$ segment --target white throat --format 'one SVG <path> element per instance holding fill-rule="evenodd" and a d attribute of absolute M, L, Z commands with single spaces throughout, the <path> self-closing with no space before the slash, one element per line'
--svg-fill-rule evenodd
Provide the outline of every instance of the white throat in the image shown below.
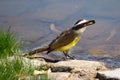
<path fill-rule="evenodd" d="M 75 30 L 76 33 L 81 34 L 86 30 L 86 27 L 80 29 L 79 30 Z M 77 23 L 76 25 L 77 25 L 87 22 L 88 20 L 83 19 L 83 20 Z"/>
<path fill-rule="evenodd" d="M 73 30 L 76 32 L 74 33 L 81 34 L 86 30 L 86 27 L 83 28 L 78 30 Z"/>

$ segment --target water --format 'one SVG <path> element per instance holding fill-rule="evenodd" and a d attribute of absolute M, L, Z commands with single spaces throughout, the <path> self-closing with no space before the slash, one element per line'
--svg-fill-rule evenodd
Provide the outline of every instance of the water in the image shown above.
<path fill-rule="evenodd" d="M 66 29 L 72 27 L 73 25 L 77 20 L 82 18 L 87 19 L 94 19 L 96 20 L 96 24 L 89 27 L 85 32 L 82 37 L 82 38 L 77 45 L 77 46 L 72 49 L 72 52 L 76 54 L 76 55 L 80 55 L 84 53 L 88 54 L 91 56 L 98 57 L 102 57 L 117 58 L 117 62 L 120 59 L 116 57 L 120 55 L 120 28 L 120 8 L 120 0 L 104 0 L 100 1 L 96 0 L 50 0 L 36 0 L 32 1 L 28 0 L 1 0 L 0 3 L 0 27 L 4 29 L 8 29 L 8 26 L 12 26 L 12 30 L 16 33 L 17 37 L 20 37 L 22 40 L 23 49 L 28 50 L 32 48 L 33 48 L 45 45 L 52 41 L 58 34 L 58 33 L 51 31 L 50 26 L 52 24 L 54 24 L 57 29 L 61 32 Z"/>

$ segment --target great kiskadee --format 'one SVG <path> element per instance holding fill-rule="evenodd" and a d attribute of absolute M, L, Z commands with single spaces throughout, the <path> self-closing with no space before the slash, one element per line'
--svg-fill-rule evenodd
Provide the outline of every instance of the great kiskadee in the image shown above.
<path fill-rule="evenodd" d="M 29 51 L 29 55 L 31 55 L 45 51 L 47 51 L 47 54 L 53 51 L 58 51 L 63 52 L 66 57 L 72 58 L 74 57 L 71 57 L 68 53 L 71 48 L 74 47 L 81 37 L 82 33 L 86 30 L 86 27 L 95 23 L 95 20 L 88 20 L 83 19 L 79 20 L 75 23 L 73 27 L 69 29 L 64 31 L 49 44 L 49 45 L 42 48 L 37 49 L 30 52 Z"/>

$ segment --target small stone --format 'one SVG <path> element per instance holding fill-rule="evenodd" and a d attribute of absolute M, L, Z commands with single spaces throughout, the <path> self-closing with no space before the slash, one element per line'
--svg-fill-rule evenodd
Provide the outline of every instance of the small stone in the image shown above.
<path fill-rule="evenodd" d="M 118 69 L 106 71 L 100 71 L 98 72 L 96 77 L 100 79 L 101 80 L 120 80 L 120 68 L 118 68 Z"/>

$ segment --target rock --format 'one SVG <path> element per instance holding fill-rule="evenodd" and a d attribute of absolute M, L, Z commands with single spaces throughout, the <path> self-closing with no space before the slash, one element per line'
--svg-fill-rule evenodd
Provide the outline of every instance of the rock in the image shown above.
<path fill-rule="evenodd" d="M 43 59 L 42 58 L 38 59 L 30 59 L 25 57 L 13 56 L 12 57 L 8 57 L 8 60 L 11 61 L 16 60 L 17 59 L 22 60 L 23 63 L 27 66 L 32 65 L 34 67 L 39 67 L 47 64 L 47 62 Z"/>
<path fill-rule="evenodd" d="M 8 60 L 11 61 L 15 60 L 17 59 L 22 61 L 25 65 L 25 66 L 29 67 L 29 65 L 32 65 L 34 68 L 35 69 L 32 76 L 23 76 L 19 77 L 19 80 L 31 80 L 29 79 L 33 80 L 31 79 L 36 80 L 34 79 L 41 80 L 39 79 L 47 77 L 51 80 L 94 80 L 95 78 L 95 76 L 98 70 L 102 70 L 107 68 L 104 67 L 104 64 L 100 62 L 95 61 L 79 60 L 69 60 L 65 61 L 53 62 L 48 62 L 44 61 L 47 60 L 47 59 L 35 57 L 35 60 L 34 58 L 30 59 L 25 57 L 17 56 L 11 56 L 13 57 L 8 57 Z M 41 67 L 44 66 L 49 70 L 40 70 L 39 72 L 39 67 Z M 45 75 L 45 76 L 43 75 L 44 73 Z M 48 78 L 44 79 L 46 80 Z M 51 60 L 54 61 L 56 60 Z M 39 76 L 42 75 L 44 76 Z"/>
<path fill-rule="evenodd" d="M 34 66 L 36 70 L 35 69 L 34 74 L 33 72 L 34 76 L 29 77 L 33 79 L 36 78 L 42 78 L 38 76 L 42 74 L 44 74 L 48 75 L 48 78 L 51 80 L 97 80 L 95 79 L 96 75 L 96 73 L 99 71 L 108 69 L 104 66 L 104 63 L 96 61 L 79 60 L 71 60 L 63 61 L 53 62 L 49 62 L 45 61 L 48 59 L 40 58 L 31 59 L 24 57 L 20 57 L 20 58 L 24 63 L 26 65 L 30 65 Z M 37 69 L 42 66 L 44 66 L 49 70 L 44 71 L 43 69 L 43 71 L 41 70 L 42 71 L 37 70 Z M 11 57 L 8 59 L 12 60 L 16 58 L 15 57 Z M 20 79 L 20 80 L 24 78 L 24 77 Z M 49 71 L 50 68 L 51 71 Z M 54 61 L 56 60 L 51 60 Z"/>
<path fill-rule="evenodd" d="M 101 80 L 120 80 L 120 68 L 118 68 L 118 69 L 106 71 L 100 71 L 98 72 L 96 77 L 100 79 Z"/>
<path fill-rule="evenodd" d="M 95 80 L 96 75 L 97 71 L 101 70 L 105 70 L 107 69 L 102 62 L 93 61 L 81 60 L 70 60 L 66 61 L 60 61 L 56 63 L 51 63 L 46 65 L 49 65 L 51 67 L 51 71 L 54 72 L 55 75 L 53 76 L 52 74 L 51 74 L 52 76 L 50 77 L 53 77 L 56 75 L 57 75 L 56 77 L 56 79 L 51 79 L 54 80 L 76 80 Z M 65 76 L 65 77 L 64 78 L 64 79 L 59 79 L 57 78 L 58 76 L 59 77 L 61 76 Z M 65 75 L 66 72 L 67 74 L 67 76 L 66 76 Z M 69 77 L 68 75 L 69 72 Z"/>
<path fill-rule="evenodd" d="M 66 72 L 52 72 L 48 74 L 48 78 L 51 80 L 67 80 L 68 76 L 69 78 L 70 73 Z"/>
<path fill-rule="evenodd" d="M 73 69 L 74 68 L 62 66 L 53 66 L 55 67 L 51 67 L 52 72 L 71 72 Z"/>
<path fill-rule="evenodd" d="M 37 60 L 39 59 L 33 59 L 23 58 L 23 61 L 24 63 L 29 65 L 29 64 L 33 66 L 34 67 L 39 67 L 47 64 L 48 63 L 43 60 L 44 59 L 39 60 L 41 59 Z"/>
<path fill-rule="evenodd" d="M 94 77 L 92 77 L 85 75 L 81 75 L 81 73 L 76 73 L 62 72 L 52 72 L 48 74 L 48 78 L 51 80 L 95 80 Z"/>
<path fill-rule="evenodd" d="M 104 66 L 104 63 L 95 61 L 79 60 L 69 60 L 67 61 L 62 61 L 52 64 L 52 70 L 56 69 L 58 66 L 58 69 L 62 68 L 60 69 L 64 68 L 62 69 L 67 68 L 68 70 L 72 69 L 70 70 L 78 69 L 79 72 L 79 68 L 81 70 L 85 70 L 94 71 L 103 70 L 107 68 Z M 64 70 L 63 69 L 63 71 L 64 71 Z"/>
<path fill-rule="evenodd" d="M 36 75 L 43 74 L 47 74 L 51 73 L 51 70 L 49 68 L 48 70 L 44 70 L 38 71 L 39 70 L 34 70 L 34 73 L 32 74 Z"/>

